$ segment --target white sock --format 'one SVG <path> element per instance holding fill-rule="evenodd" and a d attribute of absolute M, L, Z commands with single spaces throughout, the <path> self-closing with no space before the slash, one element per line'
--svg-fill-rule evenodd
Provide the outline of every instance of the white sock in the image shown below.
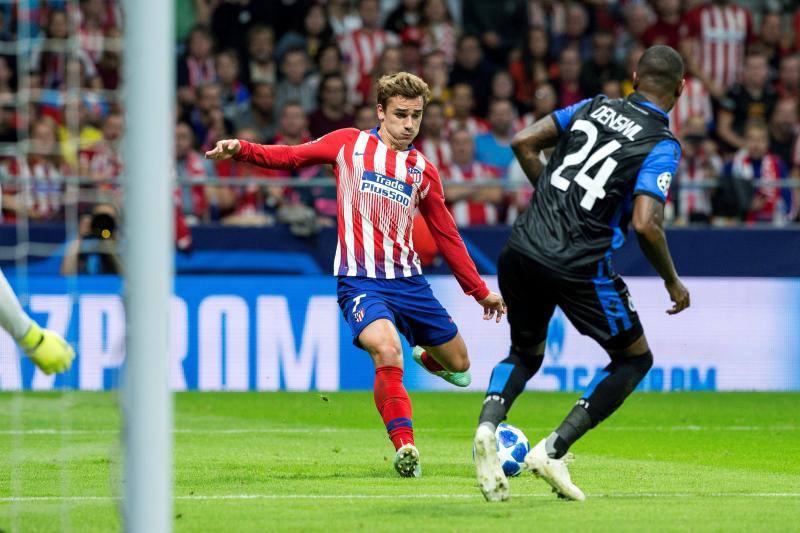
<path fill-rule="evenodd" d="M 12 336 L 17 341 L 21 340 L 27 332 L 31 325 L 32 319 L 25 313 L 2 271 L 0 271 L 0 326 Z"/>

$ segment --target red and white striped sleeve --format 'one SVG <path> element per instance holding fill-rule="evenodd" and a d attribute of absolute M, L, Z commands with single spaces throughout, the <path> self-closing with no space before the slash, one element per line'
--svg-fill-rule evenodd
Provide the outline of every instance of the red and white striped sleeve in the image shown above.
<path fill-rule="evenodd" d="M 352 127 L 334 131 L 308 143 L 294 146 L 274 145 L 262 145 L 240 140 L 241 149 L 234 159 L 264 167 L 276 169 L 292 170 L 301 167 L 318 164 L 335 164 L 337 155 L 343 146 L 354 139 L 360 131 Z"/>

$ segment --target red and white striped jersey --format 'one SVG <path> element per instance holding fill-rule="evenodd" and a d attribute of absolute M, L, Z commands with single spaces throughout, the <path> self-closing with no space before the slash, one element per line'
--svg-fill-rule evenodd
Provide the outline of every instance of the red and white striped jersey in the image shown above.
<path fill-rule="evenodd" d="M 312 142 L 295 146 L 264 146 L 241 141 L 241 149 L 235 159 L 273 168 L 290 169 L 317 164 L 333 164 L 337 183 L 337 208 L 338 240 L 333 269 L 334 276 L 344 276 L 392 279 L 422 274 L 419 257 L 415 251 L 411 234 L 413 216 L 417 207 L 425 219 L 438 247 L 465 293 L 479 300 L 490 294 L 468 254 L 451 215 L 445 205 L 441 181 L 437 169 L 412 145 L 407 151 L 395 151 L 382 142 L 376 130 L 366 131 L 347 128 L 334 131 Z"/>
<path fill-rule="evenodd" d="M 498 211 L 495 205 L 485 202 L 478 202 L 466 200 L 450 203 L 450 210 L 458 226 L 462 227 L 478 225 L 498 224 Z M 445 176 L 445 182 L 460 183 L 474 180 L 499 179 L 502 174 L 494 167 L 477 162 L 473 163 L 467 167 L 453 164 L 452 166 L 442 169 Z"/>
<path fill-rule="evenodd" d="M 727 88 L 739 80 L 744 61 L 745 46 L 752 35 L 752 21 L 749 12 L 743 7 L 733 4 L 723 6 L 707 3 L 691 10 L 684 15 L 679 33 L 682 39 L 694 39 L 696 43 L 694 54 L 699 61 L 700 67 L 720 87 Z"/>
<path fill-rule="evenodd" d="M 388 46 L 399 44 L 396 34 L 379 29 L 368 31 L 362 28 L 353 31 L 343 36 L 340 40 L 339 45 L 346 63 L 346 78 L 351 91 L 364 84 L 364 78 L 369 79 L 383 50 Z"/>
<path fill-rule="evenodd" d="M 438 141 L 428 138 L 424 138 L 418 143 L 421 149 L 421 150 L 435 167 L 442 169 L 449 166 L 451 162 L 452 154 L 451 148 L 449 142 L 444 139 Z"/>
<path fill-rule="evenodd" d="M 3 188 L 6 195 L 15 195 L 17 212 L 25 210 L 29 218 L 40 220 L 52 219 L 60 213 L 64 192 L 64 175 L 68 168 L 60 168 L 55 164 L 47 159 L 33 158 L 29 161 L 25 158 L 17 157 L 0 163 L 0 175 L 15 178 L 23 178 Z M 12 221 L 16 219 L 16 214 L 8 211 L 6 221 Z"/>
<path fill-rule="evenodd" d="M 680 136 L 685 125 L 690 118 L 696 116 L 702 117 L 705 124 L 708 125 L 713 119 L 713 113 L 710 94 L 701 81 L 695 78 L 687 78 L 685 87 L 683 92 L 676 102 L 669 114 L 670 129 L 676 136 Z"/>
<path fill-rule="evenodd" d="M 678 182 L 678 216 L 688 220 L 693 215 L 710 215 L 712 210 L 711 201 L 711 190 L 691 187 L 690 185 L 717 178 L 720 174 L 723 166 L 721 158 L 715 154 L 707 155 L 700 149 L 699 153 L 690 157 L 685 155 L 680 161 L 676 177 Z"/>

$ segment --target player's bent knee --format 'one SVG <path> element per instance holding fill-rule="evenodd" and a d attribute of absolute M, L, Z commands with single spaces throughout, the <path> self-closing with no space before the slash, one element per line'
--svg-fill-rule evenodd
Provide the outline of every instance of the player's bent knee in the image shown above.
<path fill-rule="evenodd" d="M 377 344 L 374 348 L 369 350 L 372 357 L 375 363 L 376 367 L 385 366 L 390 366 L 403 367 L 403 356 L 402 349 L 399 343 L 388 341 Z"/>

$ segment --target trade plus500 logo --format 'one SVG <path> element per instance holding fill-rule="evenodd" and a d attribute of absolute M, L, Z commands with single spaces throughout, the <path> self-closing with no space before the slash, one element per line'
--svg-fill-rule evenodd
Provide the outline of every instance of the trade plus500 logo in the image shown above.
<path fill-rule="evenodd" d="M 378 195 L 407 207 L 411 204 L 412 186 L 403 181 L 370 171 L 364 171 L 361 180 L 360 191 Z"/>

